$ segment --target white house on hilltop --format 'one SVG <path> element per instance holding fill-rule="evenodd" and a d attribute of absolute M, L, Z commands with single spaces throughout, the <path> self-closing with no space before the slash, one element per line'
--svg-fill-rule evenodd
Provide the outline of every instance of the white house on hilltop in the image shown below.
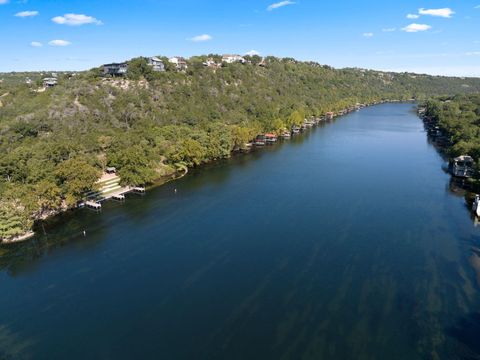
<path fill-rule="evenodd" d="M 104 75 L 118 76 L 122 76 L 126 74 L 127 74 L 128 68 L 128 64 L 126 63 L 110 63 L 112 64 L 107 64 L 103 65 L 104 73 Z"/>
<path fill-rule="evenodd" d="M 43 80 L 43 84 L 44 88 L 51 88 L 57 85 L 58 83 L 58 81 L 56 77 L 51 77 L 47 78 L 44 78 Z"/>
<path fill-rule="evenodd" d="M 238 62 L 245 63 L 246 61 L 242 56 L 238 55 L 232 55 L 226 54 L 228 55 L 223 55 L 222 60 L 224 62 L 229 63 L 233 63 Z"/>
<path fill-rule="evenodd" d="M 175 65 L 178 71 L 179 70 L 186 70 L 188 67 L 186 60 L 182 57 L 173 57 L 169 59 L 169 62 Z"/>
<path fill-rule="evenodd" d="M 153 71 L 160 72 L 166 71 L 165 70 L 165 66 L 161 59 L 157 57 L 151 57 L 149 58 L 148 59 L 148 65 L 152 66 Z"/>

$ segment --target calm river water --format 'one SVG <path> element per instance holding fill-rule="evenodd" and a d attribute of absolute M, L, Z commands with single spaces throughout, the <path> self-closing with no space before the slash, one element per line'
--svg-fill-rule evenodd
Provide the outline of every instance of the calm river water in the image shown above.
<path fill-rule="evenodd" d="M 47 235 L 0 252 L 0 359 L 418 359 L 480 359 L 480 262 L 474 251 L 480 244 L 480 228 L 475 227 L 462 197 L 449 191 L 449 176 L 442 169 L 443 160 L 428 142 L 421 121 L 415 114 L 413 104 L 384 104 L 353 113 L 286 143 L 197 170 L 181 180 L 149 191 L 146 196 L 129 196 L 125 204 L 106 203 L 101 214 L 84 209 L 58 217 L 46 229 Z"/>

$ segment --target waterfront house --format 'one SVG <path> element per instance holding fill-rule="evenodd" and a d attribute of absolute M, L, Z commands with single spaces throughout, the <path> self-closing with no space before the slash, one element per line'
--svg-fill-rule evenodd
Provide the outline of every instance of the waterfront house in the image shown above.
<path fill-rule="evenodd" d="M 183 57 L 173 57 L 169 59 L 169 62 L 175 65 L 176 69 L 181 71 L 189 69 L 186 61 Z"/>
<path fill-rule="evenodd" d="M 234 55 L 226 54 L 227 55 L 223 55 L 222 60 L 223 62 L 230 63 L 240 62 L 241 63 L 245 63 L 246 61 L 242 56 L 238 55 Z"/>
<path fill-rule="evenodd" d="M 265 135 L 258 135 L 255 140 L 254 144 L 257 146 L 264 146 L 266 143 L 266 139 Z"/>
<path fill-rule="evenodd" d="M 267 143 L 271 144 L 277 142 L 277 136 L 275 134 L 271 133 L 267 133 L 266 135 L 265 133 L 265 139 L 266 143 Z"/>
<path fill-rule="evenodd" d="M 104 73 L 104 75 L 118 76 L 122 76 L 126 74 L 128 70 L 128 66 L 127 63 L 110 63 L 112 64 L 107 64 L 103 65 Z"/>
<path fill-rule="evenodd" d="M 326 119 L 328 120 L 332 120 L 334 117 L 334 113 L 332 112 L 327 112 L 326 115 Z"/>
<path fill-rule="evenodd" d="M 161 72 L 165 71 L 165 66 L 163 62 L 160 58 L 156 57 L 152 57 L 148 58 L 148 65 L 152 67 L 153 71 L 157 72 Z"/>
<path fill-rule="evenodd" d="M 51 88 L 57 85 L 58 83 L 58 82 L 57 78 L 53 77 L 48 77 L 50 78 L 44 78 L 43 80 L 43 84 L 44 88 Z"/>
<path fill-rule="evenodd" d="M 304 123 L 308 129 L 309 128 L 310 128 L 314 126 L 314 122 L 313 119 L 304 119 Z"/>
<path fill-rule="evenodd" d="M 468 178 L 473 176 L 474 172 L 473 165 L 474 167 L 474 161 L 472 157 L 468 155 L 463 155 L 453 159 L 452 169 L 452 173 L 454 177 Z"/>

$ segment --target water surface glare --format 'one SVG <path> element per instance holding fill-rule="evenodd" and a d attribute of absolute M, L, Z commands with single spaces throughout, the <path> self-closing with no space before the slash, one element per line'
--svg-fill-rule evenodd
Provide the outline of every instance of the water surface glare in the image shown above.
<path fill-rule="evenodd" d="M 463 199 L 449 191 L 449 176 L 441 169 L 443 161 L 429 142 L 412 104 L 384 104 L 355 112 L 283 144 L 196 170 L 181 180 L 149 191 L 146 196 L 128 196 L 125 204 L 108 202 L 99 214 L 84 209 L 55 218 L 46 229 L 47 234 L 28 243 L 0 250 L 0 359 L 370 359 L 480 359 L 480 250 L 480 228 L 475 228 Z"/>

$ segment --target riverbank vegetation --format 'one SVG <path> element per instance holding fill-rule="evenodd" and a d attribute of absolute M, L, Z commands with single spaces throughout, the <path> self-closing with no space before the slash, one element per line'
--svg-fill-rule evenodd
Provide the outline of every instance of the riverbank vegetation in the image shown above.
<path fill-rule="evenodd" d="M 480 92 L 480 80 L 382 72 L 358 69 L 335 69 L 315 63 L 267 57 L 261 65 L 259 57 L 247 57 L 247 64 L 225 64 L 215 69 L 203 66 L 206 57 L 192 57 L 185 72 L 178 71 L 164 58 L 167 72 L 153 72 L 143 57 L 129 61 L 129 72 L 125 78 L 104 78 L 101 67 L 78 73 L 58 73 L 58 86 L 38 92 L 44 73 L 0 74 L 0 210 L 0 239 L 13 238 L 31 228 L 33 221 L 74 205 L 85 191 L 94 189 L 96 181 L 107 165 L 116 167 L 124 185 L 146 184 L 165 174 L 171 174 L 177 167 L 194 166 L 227 156 L 260 133 L 275 132 L 301 124 L 306 116 L 324 114 L 329 111 L 337 111 L 359 103 L 370 103 L 387 99 L 425 99 L 432 96 Z M 470 144 L 470 138 L 462 138 L 462 144 Z M 29 76 L 30 84 L 25 83 L 24 78 Z"/>
<path fill-rule="evenodd" d="M 425 101 L 425 115 L 432 119 L 437 125 L 444 136 L 448 139 L 445 150 L 447 154 L 451 157 L 467 154 L 473 157 L 476 163 L 478 168 L 480 156 L 480 94 L 461 95 L 440 97 Z"/>

